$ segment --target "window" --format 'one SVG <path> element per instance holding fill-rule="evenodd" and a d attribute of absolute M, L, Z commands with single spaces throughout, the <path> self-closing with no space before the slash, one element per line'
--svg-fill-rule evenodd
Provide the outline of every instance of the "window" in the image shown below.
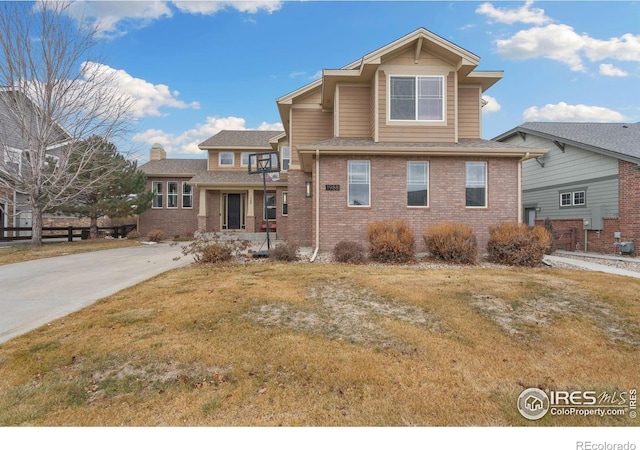
<path fill-rule="evenodd" d="M 245 167 L 249 165 L 249 157 L 250 153 L 248 152 L 242 152 L 241 155 L 241 164 L 244 168 Z"/>
<path fill-rule="evenodd" d="M 370 206 L 370 166 L 369 161 L 348 161 L 348 206 Z"/>
<path fill-rule="evenodd" d="M 284 216 L 288 215 L 288 192 L 286 191 L 285 190 L 282 194 L 282 215 Z"/>
<path fill-rule="evenodd" d="M 223 167 L 226 166 L 233 166 L 234 164 L 234 153 L 232 152 L 220 152 L 219 155 L 219 166 Z"/>
<path fill-rule="evenodd" d="M 414 207 L 424 207 L 428 206 L 428 162 L 407 162 L 407 206 Z"/>
<path fill-rule="evenodd" d="M 276 220 L 276 193 L 267 193 L 266 195 L 265 202 L 266 214 L 265 221 L 268 217 L 268 220 Z"/>
<path fill-rule="evenodd" d="M 167 182 L 167 208 L 178 208 L 178 182 Z"/>
<path fill-rule="evenodd" d="M 182 182 L 182 207 L 185 208 L 192 208 L 193 206 L 193 189 L 191 185 L 186 182 Z"/>
<path fill-rule="evenodd" d="M 486 171 L 487 167 L 486 162 L 466 162 L 466 207 L 487 207 L 487 180 Z"/>
<path fill-rule="evenodd" d="M 155 181 L 153 182 L 152 183 L 152 192 L 154 193 L 153 198 L 152 207 L 155 208 L 162 208 L 163 206 L 163 187 L 162 182 Z"/>
<path fill-rule="evenodd" d="M 290 147 L 282 147 L 281 150 L 282 165 L 281 167 L 283 171 L 287 171 L 289 169 L 290 161 Z"/>
<path fill-rule="evenodd" d="M 586 206 L 586 191 L 582 190 L 580 191 L 568 192 L 564 192 L 560 193 L 560 207 L 582 206 Z"/>
<path fill-rule="evenodd" d="M 392 76 L 390 79 L 390 107 L 389 116 L 391 120 L 436 121 L 444 121 L 444 77 L 440 76 Z"/>

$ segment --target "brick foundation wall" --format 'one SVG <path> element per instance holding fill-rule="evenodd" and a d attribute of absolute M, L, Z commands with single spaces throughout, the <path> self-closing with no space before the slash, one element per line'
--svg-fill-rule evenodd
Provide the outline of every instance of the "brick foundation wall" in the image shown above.
<path fill-rule="evenodd" d="M 321 250 L 330 252 L 339 240 L 351 240 L 359 242 L 366 246 L 366 227 L 371 222 L 386 220 L 405 220 L 414 232 L 418 251 L 425 250 L 422 234 L 428 226 L 447 221 L 465 222 L 474 228 L 478 242 L 479 254 L 485 253 L 489 226 L 504 222 L 516 222 L 518 218 L 517 176 L 518 160 L 503 158 L 478 159 L 488 163 L 488 208 L 466 208 L 465 203 L 465 162 L 473 159 L 458 157 L 433 157 L 428 159 L 411 157 L 377 156 L 362 158 L 343 156 L 325 156 L 320 158 L 320 238 Z M 370 161 L 371 194 L 371 208 L 347 207 L 348 184 L 347 175 L 347 161 L 351 159 L 366 159 Z M 406 162 L 429 160 L 429 208 L 407 208 L 406 203 Z M 340 191 L 325 191 L 325 185 L 340 185 Z M 313 226 L 309 235 L 313 237 Z M 314 187 L 316 182 L 314 173 Z"/>
<path fill-rule="evenodd" d="M 604 218 L 604 230 L 587 230 L 587 252 L 607 254 L 615 254 L 616 252 L 614 233 L 620 231 L 621 220 L 616 217 Z M 556 219 L 552 220 L 554 233 L 558 233 L 571 228 L 576 228 L 576 248 L 572 251 L 585 251 L 585 232 L 583 228 L 583 219 Z M 544 226 L 544 220 L 536 220 L 536 225 Z"/>

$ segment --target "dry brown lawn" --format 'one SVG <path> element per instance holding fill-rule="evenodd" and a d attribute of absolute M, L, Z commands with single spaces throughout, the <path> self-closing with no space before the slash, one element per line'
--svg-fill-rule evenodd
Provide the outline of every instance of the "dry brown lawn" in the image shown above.
<path fill-rule="evenodd" d="M 597 273 L 548 269 L 514 269 L 452 266 L 446 269 L 389 266 L 293 263 L 258 262 L 219 266 L 191 266 L 173 271 L 119 293 L 49 325 L 0 345 L 0 425 L 63 426 L 592 426 L 637 426 L 640 422 L 628 417 L 547 417 L 535 422 L 524 419 L 516 408 L 517 397 L 526 386 L 558 390 L 591 389 L 613 393 L 640 387 L 639 363 L 640 331 L 640 294 L 637 280 Z"/>
<path fill-rule="evenodd" d="M 96 239 L 94 240 L 68 242 L 44 242 L 42 246 L 37 247 L 33 247 L 29 244 L 23 244 L 4 247 L 0 247 L 0 265 L 9 264 L 37 259 L 59 256 L 70 254 L 79 253 L 140 245 L 140 242 L 135 240 L 119 239 Z"/>

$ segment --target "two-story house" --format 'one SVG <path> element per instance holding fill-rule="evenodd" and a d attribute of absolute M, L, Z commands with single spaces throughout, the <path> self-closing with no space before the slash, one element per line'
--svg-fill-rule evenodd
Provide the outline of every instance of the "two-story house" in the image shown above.
<path fill-rule="evenodd" d="M 264 219 L 261 187 L 261 178 L 247 174 L 246 167 L 248 152 L 278 150 L 282 168 L 280 176 L 271 180 L 267 204 L 276 220 L 278 238 L 302 246 L 310 246 L 324 251 L 331 250 L 339 240 L 366 242 L 366 224 L 383 220 L 404 220 L 412 227 L 420 249 L 424 228 L 445 221 L 465 222 L 474 227 L 481 249 L 486 245 L 490 224 L 521 221 L 521 161 L 545 154 L 544 150 L 481 139 L 482 94 L 502 78 L 502 71 L 476 71 L 480 57 L 424 29 L 420 28 L 340 69 L 325 69 L 320 79 L 277 99 L 277 105 L 285 131 L 259 137 L 260 145 L 249 145 L 259 136 L 251 131 L 222 132 L 201 144 L 200 148 L 207 151 L 206 170 L 180 178 L 174 173 L 175 182 L 185 181 L 198 190 L 197 229 L 260 231 Z M 170 189 L 168 185 L 157 182 L 156 189 Z M 147 227 L 142 214 L 142 232 Z M 146 164 L 140 167 L 151 175 Z M 179 186 L 171 190 L 179 196 Z"/>

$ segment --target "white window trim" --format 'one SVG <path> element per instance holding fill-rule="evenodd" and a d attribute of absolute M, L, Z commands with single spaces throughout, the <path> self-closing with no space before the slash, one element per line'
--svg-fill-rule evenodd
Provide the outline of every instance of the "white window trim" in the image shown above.
<path fill-rule="evenodd" d="M 289 163 L 289 167 L 291 164 L 291 148 L 288 146 L 282 146 L 280 150 L 280 155 L 281 163 L 280 168 L 281 166 L 281 172 L 288 172 L 288 169 L 284 169 L 285 165 L 284 164 L 285 159 L 284 155 L 284 149 L 287 148 L 289 152 L 289 157 L 287 159 Z"/>
<path fill-rule="evenodd" d="M 242 152 L 241 155 L 241 167 L 248 167 L 249 159 L 249 155 L 253 152 Z M 244 162 L 244 155 L 247 155 L 247 163 Z"/>
<path fill-rule="evenodd" d="M 565 208 L 573 206 L 573 193 L 571 192 L 560 192 L 559 195 L 559 204 L 560 208 Z M 563 204 L 562 199 L 563 201 L 563 195 L 568 195 L 569 197 L 569 203 L 567 204 Z"/>
<path fill-rule="evenodd" d="M 218 153 L 218 166 L 221 167 L 234 167 L 235 165 L 235 153 L 230 151 L 222 151 Z M 222 164 L 222 154 L 225 153 L 230 153 L 232 156 L 231 160 L 231 164 Z"/>
<path fill-rule="evenodd" d="M 263 213 L 263 220 L 266 221 L 267 219 L 266 214 L 268 213 L 268 210 L 274 210 L 275 214 L 274 213 L 275 217 L 272 219 L 268 219 L 270 221 L 276 221 L 277 217 L 277 193 L 275 192 L 267 192 L 265 198 L 264 196 Z M 275 204 L 272 206 L 268 206 L 266 202 L 267 202 L 267 198 L 272 195 L 273 196 Z"/>
<path fill-rule="evenodd" d="M 576 191 L 572 192 L 572 202 L 573 206 L 586 206 L 586 191 L 582 190 L 578 191 Z M 576 194 L 581 194 L 579 193 L 583 194 L 583 200 L 585 200 L 581 203 L 577 203 L 576 200 Z"/>
<path fill-rule="evenodd" d="M 182 184 L 181 205 L 183 209 L 193 209 L 193 186 L 188 183 L 189 182 L 183 181 Z M 184 200 L 185 196 L 187 196 L 191 198 L 191 206 L 184 206 Z M 185 189 L 184 191 L 185 186 L 190 186 L 191 192 L 187 194 L 185 194 Z"/>
<path fill-rule="evenodd" d="M 163 209 L 164 205 L 164 193 L 162 188 L 163 184 L 161 181 L 152 181 L 152 191 L 154 194 L 154 196 L 152 200 L 152 209 Z M 161 189 L 159 193 L 159 196 L 161 200 L 161 206 L 154 206 L 154 201 L 157 196 L 157 190 L 154 188 L 159 185 Z"/>
<path fill-rule="evenodd" d="M 18 156 L 18 175 L 22 175 L 22 170 L 23 150 L 7 146 L 4 147 L 4 152 L 3 156 L 4 160 L 4 166 L 2 167 L 6 167 L 10 162 L 12 163 L 14 162 L 10 160 L 9 153 L 14 154 Z M 12 174 L 15 175 L 17 174 Z"/>
<path fill-rule="evenodd" d="M 387 122 L 395 124 L 434 124 L 441 125 L 446 124 L 446 116 L 447 104 L 446 106 L 447 92 L 446 78 L 444 75 L 432 74 L 425 74 L 421 75 L 411 74 L 390 74 L 388 78 L 387 87 Z M 391 78 L 401 78 L 403 77 L 419 79 L 417 78 L 440 78 L 442 83 L 442 119 L 391 119 Z M 416 116 L 418 113 L 418 108 L 417 104 L 418 100 L 417 89 L 415 101 L 416 103 Z"/>
<path fill-rule="evenodd" d="M 166 192 L 166 209 L 178 209 L 179 194 L 179 185 L 177 181 L 167 181 L 166 183 L 167 187 Z M 175 203 L 176 206 L 169 206 L 169 200 L 170 196 L 174 196 L 175 195 L 176 198 Z M 175 194 L 174 194 L 170 194 L 169 184 L 174 183 L 176 187 Z"/>
<path fill-rule="evenodd" d="M 428 161 L 407 161 L 406 172 L 406 180 L 407 208 L 416 209 L 424 209 L 429 208 L 430 204 L 430 179 L 429 175 L 430 169 Z M 426 178 L 427 200 L 427 206 L 420 206 L 408 205 L 408 195 L 409 173 L 409 165 L 413 163 L 424 164 L 426 165 Z"/>
<path fill-rule="evenodd" d="M 370 160 L 348 160 L 347 165 L 347 206 L 350 208 L 371 208 L 372 201 L 371 194 L 371 165 Z M 366 162 L 367 164 L 368 197 L 369 203 L 366 205 L 353 205 L 349 204 L 350 194 L 350 186 L 351 184 L 349 179 L 350 169 L 350 162 Z"/>
<path fill-rule="evenodd" d="M 575 191 L 565 191 L 559 193 L 559 207 L 561 208 L 582 207 L 586 206 L 586 190 L 583 189 Z M 583 195 L 584 201 L 581 203 L 576 203 L 576 194 L 580 193 L 584 194 Z M 562 195 L 569 195 L 569 204 L 562 204 Z"/>
<path fill-rule="evenodd" d="M 489 191 L 488 183 L 489 185 L 488 176 L 488 163 L 485 161 L 466 161 L 465 164 L 465 196 L 466 198 L 467 179 L 466 168 L 468 164 L 484 164 L 484 191 L 485 189 L 484 196 L 484 206 L 466 206 L 466 199 L 465 202 L 465 207 L 468 209 L 488 209 L 488 189 Z"/>

